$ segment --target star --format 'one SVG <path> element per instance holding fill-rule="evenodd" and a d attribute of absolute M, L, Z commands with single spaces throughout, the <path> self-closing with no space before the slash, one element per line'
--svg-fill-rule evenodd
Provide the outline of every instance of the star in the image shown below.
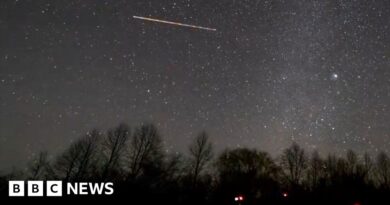
<path fill-rule="evenodd" d="M 331 76 L 331 80 L 337 80 L 339 77 L 340 76 L 336 73 L 332 73 Z"/>

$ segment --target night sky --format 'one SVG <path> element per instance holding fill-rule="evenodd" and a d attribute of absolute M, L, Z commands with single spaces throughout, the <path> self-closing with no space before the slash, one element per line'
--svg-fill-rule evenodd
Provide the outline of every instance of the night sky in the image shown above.
<path fill-rule="evenodd" d="M 269 151 L 274 157 L 294 141 L 309 151 L 317 149 L 324 154 L 331 152 L 342 154 L 349 148 L 361 153 L 366 152 L 390 151 L 390 1 L 386 0 L 235 0 L 192 0 L 182 1 L 154 0 L 105 1 L 79 0 L 0 0 L 0 169 L 23 165 L 41 149 L 56 154 L 94 127 L 104 131 L 126 121 L 133 128 L 143 122 L 155 122 L 163 136 L 166 152 L 185 151 L 189 143 L 201 131 L 206 129 L 218 150 L 228 147 L 249 147 Z M 139 20 L 132 16 L 149 17 L 218 29 L 210 31 Z"/>

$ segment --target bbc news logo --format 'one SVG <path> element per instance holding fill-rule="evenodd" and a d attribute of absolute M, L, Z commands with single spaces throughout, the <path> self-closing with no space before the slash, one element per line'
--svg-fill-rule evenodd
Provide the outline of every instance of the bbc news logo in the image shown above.
<path fill-rule="evenodd" d="M 25 181 L 9 181 L 9 197 L 23 197 L 27 195 L 29 197 L 41 197 L 45 196 L 50 197 L 59 197 L 63 196 L 63 185 L 62 181 L 46 181 L 46 183 L 43 181 L 30 180 L 25 183 Z M 75 182 L 73 183 L 67 182 L 64 190 L 66 195 L 111 195 L 114 193 L 113 184 L 112 182 L 97 183 L 85 182 Z"/>

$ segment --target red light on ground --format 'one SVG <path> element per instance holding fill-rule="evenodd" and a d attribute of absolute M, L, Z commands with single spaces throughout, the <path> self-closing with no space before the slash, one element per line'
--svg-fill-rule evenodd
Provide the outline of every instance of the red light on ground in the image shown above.
<path fill-rule="evenodd" d="M 282 195 L 285 199 L 286 198 L 288 197 L 288 193 L 287 192 L 283 192 Z"/>
<path fill-rule="evenodd" d="M 235 197 L 234 200 L 237 201 L 243 201 L 244 199 L 245 198 L 241 195 L 239 195 Z"/>
<path fill-rule="evenodd" d="M 356 202 L 352 205 L 361 205 L 361 203 L 360 202 Z"/>

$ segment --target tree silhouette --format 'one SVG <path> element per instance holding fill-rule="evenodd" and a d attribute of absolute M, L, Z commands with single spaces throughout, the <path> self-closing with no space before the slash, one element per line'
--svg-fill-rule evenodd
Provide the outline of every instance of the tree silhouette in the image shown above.
<path fill-rule="evenodd" d="M 96 167 L 96 164 L 95 166 L 96 161 L 95 157 L 97 153 L 98 149 L 98 143 L 100 139 L 100 132 L 95 129 L 90 132 L 87 133 L 87 134 L 82 140 L 80 144 L 81 152 L 80 158 L 79 162 L 77 166 L 77 171 L 75 174 L 75 180 L 81 180 L 85 179 L 86 175 L 92 172 L 92 168 Z"/>
<path fill-rule="evenodd" d="M 277 180 L 279 176 L 279 169 L 267 153 L 243 148 L 240 148 L 232 150 L 225 150 L 218 158 L 216 163 L 219 182 L 219 195 L 226 204 L 237 194 L 244 194 L 247 199 L 254 202 L 261 196 L 265 198 L 270 196 L 274 191 L 278 189 Z"/>
<path fill-rule="evenodd" d="M 48 157 L 48 153 L 45 151 L 39 153 L 37 158 L 33 159 L 29 164 L 28 166 L 28 170 L 29 174 L 28 179 L 33 180 L 44 179 L 48 178 L 48 174 L 52 173 L 51 172 L 51 168 L 50 163 Z"/>
<path fill-rule="evenodd" d="M 182 176 L 184 168 L 183 161 L 184 160 L 182 155 L 178 153 L 167 156 L 164 164 L 164 176 L 167 181 L 170 181 L 177 180 Z"/>
<path fill-rule="evenodd" d="M 364 152 L 363 159 L 363 167 L 362 167 L 364 174 L 365 181 L 368 183 L 370 183 L 370 180 L 372 176 L 373 162 L 370 155 L 366 152 L 365 154 Z"/>
<path fill-rule="evenodd" d="M 385 188 L 389 188 L 390 176 L 390 159 L 386 153 L 382 152 L 381 152 L 377 155 L 376 164 L 376 171 L 379 185 Z"/>
<path fill-rule="evenodd" d="M 197 185 L 199 176 L 204 169 L 205 165 L 212 159 L 213 152 L 212 154 L 212 145 L 206 132 L 203 131 L 197 136 L 193 142 L 189 147 L 190 157 L 189 161 L 190 163 L 190 174 L 192 178 L 192 186 L 194 187 Z"/>
<path fill-rule="evenodd" d="M 307 172 L 309 187 L 312 189 L 316 188 L 319 184 L 321 179 L 323 179 L 324 175 L 324 162 L 321 158 L 318 152 L 319 151 L 314 151 L 312 154 L 310 159 L 308 163 L 308 170 Z"/>
<path fill-rule="evenodd" d="M 129 172 L 128 179 L 132 180 L 139 176 L 144 169 L 148 167 L 150 169 L 154 167 L 161 166 L 163 156 L 161 150 L 161 138 L 158 132 L 156 127 L 152 124 L 146 124 L 136 129 L 136 130 L 132 139 L 130 143 L 128 155 L 129 163 Z"/>
<path fill-rule="evenodd" d="M 91 174 L 95 156 L 97 152 L 98 147 L 99 135 L 100 137 L 99 131 L 95 130 L 90 131 L 86 135 L 70 145 L 69 149 L 68 149 L 61 155 L 57 159 L 53 167 L 54 167 L 53 173 L 54 177 L 62 179 L 66 181 L 80 180 L 85 179 L 87 174 Z"/>
<path fill-rule="evenodd" d="M 303 149 L 294 143 L 279 156 L 281 160 L 274 160 L 268 153 L 248 148 L 227 149 L 217 154 L 213 162 L 212 157 L 214 153 L 212 144 L 206 132 L 202 132 L 189 144 L 189 156 L 186 157 L 179 152 L 163 152 L 162 138 L 154 124 L 144 124 L 135 128 L 132 135 L 127 125 L 122 124 L 109 130 L 104 137 L 98 130 L 92 130 L 72 143 L 69 147 L 52 160 L 47 152 L 41 152 L 27 164 L 26 169 L 20 170 L 16 169 L 9 173 L 0 176 L 0 196 L 7 196 L 8 180 L 52 180 L 61 179 L 67 182 L 90 182 L 113 181 L 115 185 L 115 197 L 108 199 L 131 199 L 133 204 L 233 204 L 236 196 L 241 195 L 245 200 L 241 203 L 247 205 L 260 204 L 390 204 L 390 159 L 385 152 L 379 152 L 374 162 L 368 153 L 360 155 L 349 149 L 344 156 L 338 156 L 331 154 L 322 157 L 316 150 L 308 158 Z M 85 196 L 87 200 L 94 198 Z M 209 169 L 205 172 L 207 164 Z"/>
<path fill-rule="evenodd" d="M 126 143 L 128 139 L 130 131 L 127 125 L 123 124 L 121 124 L 116 128 L 112 129 L 108 131 L 107 135 L 103 142 L 103 152 L 105 157 L 105 161 L 103 166 L 102 179 L 105 180 L 112 174 L 115 172 L 119 172 L 120 159 L 123 153 L 126 146 Z"/>
<path fill-rule="evenodd" d="M 307 158 L 305 154 L 305 152 L 298 144 L 294 143 L 291 146 L 284 151 L 281 157 L 281 164 L 285 171 L 286 171 L 286 175 L 289 181 L 294 185 L 299 185 L 302 179 L 303 174 L 307 166 Z"/>

